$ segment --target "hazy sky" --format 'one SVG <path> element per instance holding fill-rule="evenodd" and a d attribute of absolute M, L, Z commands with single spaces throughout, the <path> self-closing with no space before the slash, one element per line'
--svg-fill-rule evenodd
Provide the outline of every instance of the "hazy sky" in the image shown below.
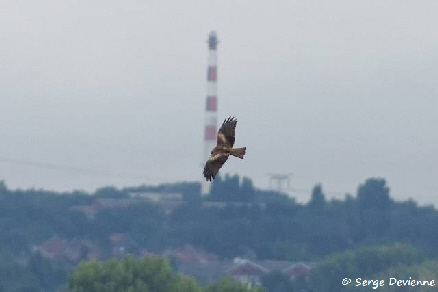
<path fill-rule="evenodd" d="M 369 0 L 297 1 L 220 0 L 151 1 L 5 0 L 0 2 L 0 176 L 10 188 L 41 188 L 57 190 L 90 189 L 106 185 L 122 186 L 201 179 L 208 33 L 216 29 L 220 41 L 218 49 L 218 121 L 230 115 L 238 117 L 236 146 L 247 146 L 246 160 L 230 159 L 220 172 L 252 177 L 257 187 L 268 187 L 267 173 L 293 173 L 292 186 L 305 191 L 320 182 L 327 194 L 342 197 L 345 192 L 356 193 L 357 186 L 370 177 L 386 177 L 393 197 L 400 200 L 412 197 L 423 203 L 438 203 L 438 32 L 438 1 Z M 309 193 L 301 191 L 293 193 L 304 201 Z"/>

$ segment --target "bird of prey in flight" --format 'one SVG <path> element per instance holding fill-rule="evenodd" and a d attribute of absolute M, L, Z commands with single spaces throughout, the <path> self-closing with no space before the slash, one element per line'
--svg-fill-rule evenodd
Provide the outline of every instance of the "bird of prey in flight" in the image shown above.
<path fill-rule="evenodd" d="M 215 178 L 219 170 L 226 161 L 230 155 L 243 159 L 246 152 L 246 147 L 238 148 L 232 148 L 234 144 L 235 140 L 235 129 L 237 121 L 234 117 L 230 117 L 225 119 L 220 128 L 217 135 L 217 144 L 215 148 L 211 151 L 211 154 L 205 165 L 204 169 L 203 174 L 207 181 L 210 181 Z"/>

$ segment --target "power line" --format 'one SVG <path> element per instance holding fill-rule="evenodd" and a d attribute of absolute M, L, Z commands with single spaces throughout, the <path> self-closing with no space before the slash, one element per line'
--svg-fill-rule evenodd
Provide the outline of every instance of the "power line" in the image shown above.
<path fill-rule="evenodd" d="M 145 177 L 139 175 L 127 173 L 123 173 L 108 171 L 98 170 L 86 168 L 61 165 L 49 163 L 39 162 L 21 159 L 13 159 L 5 157 L 0 157 L 0 162 L 21 165 L 31 166 L 31 167 L 48 169 L 57 170 L 87 174 L 102 176 L 122 177 L 126 178 L 137 179 L 145 179 Z"/>

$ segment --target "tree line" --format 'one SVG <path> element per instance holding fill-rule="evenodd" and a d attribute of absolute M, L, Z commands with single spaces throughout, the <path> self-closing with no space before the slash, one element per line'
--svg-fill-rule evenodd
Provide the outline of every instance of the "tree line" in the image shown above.
<path fill-rule="evenodd" d="M 0 291 L 52 291 L 66 283 L 73 267 L 63 262 L 54 262 L 34 252 L 35 247 L 55 235 L 67 239 L 85 239 L 95 243 L 105 257 L 110 256 L 111 245 L 109 238 L 112 233 L 124 233 L 129 240 L 125 252 L 137 255 L 142 248 L 158 254 L 166 249 L 188 244 L 216 255 L 223 259 L 239 256 L 251 259 L 267 259 L 323 262 L 333 255 L 339 255 L 348 250 L 401 243 L 420 251 L 424 259 L 435 259 L 437 255 L 438 234 L 435 229 L 438 224 L 438 212 L 433 206 L 421 207 L 413 200 L 398 202 L 391 198 L 389 189 L 384 178 L 371 178 L 360 184 L 355 195 L 346 195 L 343 200 L 327 199 L 322 185 L 316 184 L 311 193 L 309 202 L 304 204 L 297 203 L 293 198 L 279 192 L 259 190 L 253 187 L 251 179 L 227 175 L 214 180 L 210 195 L 201 197 L 199 183 L 186 182 L 153 186 L 142 186 L 123 188 L 103 187 L 92 193 L 77 191 L 61 193 L 44 190 L 12 190 L 0 181 Z M 184 202 L 171 213 L 167 214 L 152 202 L 145 201 L 135 205 L 103 209 L 90 218 L 70 207 L 91 205 L 98 198 L 123 199 L 136 192 L 179 193 L 183 195 Z M 422 261 L 406 263 L 411 269 L 424 270 Z M 374 270 L 386 274 L 391 267 Z M 220 202 L 225 204 L 206 204 Z M 434 264 L 425 262 L 425 266 Z"/>
<path fill-rule="evenodd" d="M 118 292 L 122 291 L 137 292 L 159 291 L 162 292 L 262 292 L 262 289 L 257 287 L 250 288 L 246 285 L 231 279 L 222 279 L 206 287 L 202 287 L 191 277 L 179 275 L 172 270 L 171 266 L 167 260 L 156 256 L 148 256 L 136 261 L 132 256 L 128 255 L 121 260 L 113 259 L 104 262 L 90 261 L 82 262 L 74 271 L 69 278 L 68 287 L 70 292 Z"/>

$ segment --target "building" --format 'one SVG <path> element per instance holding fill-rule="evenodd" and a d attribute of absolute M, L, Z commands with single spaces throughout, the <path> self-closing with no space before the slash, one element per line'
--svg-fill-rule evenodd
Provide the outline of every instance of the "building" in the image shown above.
<path fill-rule="evenodd" d="M 237 280 L 242 283 L 245 283 L 252 287 L 253 286 L 262 284 L 263 276 L 273 272 L 279 272 L 285 275 L 291 280 L 293 281 L 302 276 L 307 278 L 311 274 L 314 264 L 312 263 L 285 261 L 268 260 L 260 261 L 254 261 L 246 259 L 236 258 L 234 260 L 194 262 L 195 261 L 181 261 L 179 264 L 179 273 L 186 275 L 190 275 L 194 277 L 201 283 L 205 285 L 209 284 L 223 277 L 230 277 Z"/>

